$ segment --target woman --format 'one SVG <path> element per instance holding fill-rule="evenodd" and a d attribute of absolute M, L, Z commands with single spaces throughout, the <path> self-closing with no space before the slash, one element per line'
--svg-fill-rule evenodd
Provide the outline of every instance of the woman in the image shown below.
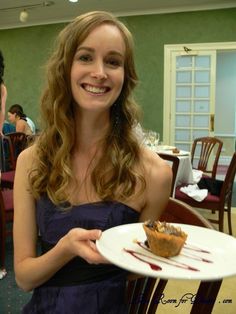
<path fill-rule="evenodd" d="M 3 136 L 3 128 L 5 117 L 5 111 L 7 95 L 7 90 L 3 80 L 4 72 L 4 60 L 1 50 L 0 52 L 0 137 Z M 3 160 L 3 149 L 2 142 L 0 142 L 0 172 L 1 172 L 3 165 L 2 166 Z M 7 273 L 5 268 L 4 265 L 0 265 L 0 279 L 4 278 L 5 277 Z"/>
<path fill-rule="evenodd" d="M 112 15 L 105 12 L 92 12 L 80 16 L 67 26 L 59 35 L 56 48 L 48 64 L 48 79 L 41 103 L 42 119 L 44 126 L 36 144 L 22 152 L 18 158 L 14 190 L 14 260 L 16 279 L 19 286 L 26 291 L 34 290 L 32 299 L 24 308 L 23 313 L 126 313 L 126 306 L 124 301 L 126 272 L 108 263 L 99 253 L 94 242 L 100 238 L 102 231 L 117 225 L 158 218 L 167 203 L 170 192 L 172 175 L 170 167 L 152 151 L 140 146 L 134 131 L 138 121 L 137 106 L 132 98 L 132 91 L 136 84 L 137 78 L 134 66 L 132 37 L 127 28 Z M 41 236 L 42 254 L 37 256 L 36 247 L 39 232 Z"/>
<path fill-rule="evenodd" d="M 5 85 L 4 84 L 3 78 L 4 74 L 4 60 L 1 50 L 0 52 L 0 134 L 3 135 L 2 131 L 5 118 L 5 111 L 7 95 L 7 90 Z"/>
<path fill-rule="evenodd" d="M 22 106 L 18 104 L 14 104 L 11 108 L 11 112 L 13 111 L 19 113 L 23 118 L 24 116 L 24 119 L 27 123 L 30 128 L 33 135 L 35 135 L 36 131 L 36 128 L 34 123 L 30 118 L 25 115 L 27 114 L 24 114 L 24 111 Z"/>
<path fill-rule="evenodd" d="M 20 109 L 18 104 L 14 104 L 16 105 L 12 105 L 8 111 L 8 119 L 11 124 L 15 125 L 16 131 L 17 132 L 21 132 L 26 134 L 27 135 L 32 135 L 33 133 L 31 128 L 27 121 L 27 118 L 23 111 Z"/>

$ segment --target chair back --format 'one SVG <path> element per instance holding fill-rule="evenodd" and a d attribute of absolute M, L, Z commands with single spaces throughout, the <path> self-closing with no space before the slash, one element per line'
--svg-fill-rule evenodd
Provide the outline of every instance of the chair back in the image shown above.
<path fill-rule="evenodd" d="M 144 314 L 149 313 L 153 314 L 156 313 L 159 302 L 168 280 L 160 279 L 157 284 L 156 279 L 136 275 L 136 277 L 131 275 L 127 288 L 127 298 L 129 305 L 129 313 L 131 314 L 135 313 Z M 191 207 L 183 202 L 169 197 L 169 201 L 163 214 L 161 215 L 160 220 L 172 223 L 183 223 L 213 229 L 213 227 L 208 221 Z M 212 282 L 202 282 L 199 287 L 196 297 L 197 300 L 202 298 L 207 290 L 210 294 L 211 300 L 215 300 L 221 285 L 222 280 Z M 210 314 L 214 305 L 214 301 L 204 306 L 198 303 L 194 304 L 190 313 L 206 314 Z"/>
<path fill-rule="evenodd" d="M 27 146 L 27 135 L 25 133 L 21 132 L 13 132 L 13 133 L 6 134 L 11 140 L 13 147 L 16 160 L 21 151 L 23 151 Z"/>
<path fill-rule="evenodd" d="M 163 159 L 170 162 L 171 164 L 173 176 L 172 177 L 172 178 L 171 194 L 172 196 L 175 188 L 176 179 L 179 166 L 179 158 L 177 156 L 168 154 L 160 153 L 157 154 Z"/>
<path fill-rule="evenodd" d="M 6 245 L 6 238 L 9 236 L 13 237 L 12 236 L 12 226 L 14 210 L 13 209 L 13 190 L 11 189 L 5 189 L 4 183 L 2 182 L 1 181 L 0 194 L 0 268 L 5 268 Z"/>
<path fill-rule="evenodd" d="M 199 138 L 196 138 L 193 142 L 191 153 L 191 160 L 193 167 L 194 168 L 202 171 L 206 174 L 211 176 L 213 178 L 217 177 L 216 176 L 218 163 L 223 144 L 224 143 L 220 140 L 214 137 L 203 137 Z M 210 167 L 210 161 L 212 157 L 212 164 Z"/>
<path fill-rule="evenodd" d="M 213 213 L 218 212 L 217 219 L 214 215 L 213 217 L 209 216 L 208 219 L 211 223 L 218 224 L 220 231 L 224 232 L 224 217 L 225 217 L 224 213 L 227 213 L 228 225 L 229 234 L 232 235 L 233 233 L 232 229 L 231 214 L 231 205 L 233 190 L 234 181 L 236 173 L 236 151 L 233 155 L 225 177 L 223 181 L 219 180 L 221 184 L 222 183 L 219 194 L 218 193 L 214 194 L 209 191 L 206 198 L 202 201 L 198 202 L 192 198 L 180 191 L 180 187 L 177 187 L 175 191 L 175 197 L 179 200 L 183 201 L 193 207 L 209 210 Z M 211 181 L 213 187 L 215 182 L 218 186 L 218 180 L 214 181 L 214 179 Z"/>
<path fill-rule="evenodd" d="M 15 169 L 15 164 L 14 149 L 11 140 L 8 136 L 4 135 L 2 136 L 1 137 L 1 168 L 2 172 L 4 172 Z"/>
<path fill-rule="evenodd" d="M 223 185 L 221 189 L 220 198 L 221 202 L 223 203 L 222 206 L 222 208 L 225 204 L 226 202 L 231 208 L 231 204 L 233 189 L 234 181 L 236 173 L 236 151 L 233 155 L 229 166 L 224 180 L 223 183 Z"/>
<path fill-rule="evenodd" d="M 8 134 L 3 137 L 3 151 L 4 149 L 3 158 L 3 164 L 5 164 L 5 166 L 3 169 L 3 171 L 15 170 L 17 158 L 21 151 L 25 149 L 28 146 L 27 141 L 27 136 L 25 133 L 19 132 L 14 132 Z"/>
<path fill-rule="evenodd" d="M 164 221 L 174 223 L 178 223 L 187 224 L 204 227 L 208 228 L 213 229 L 213 227 L 211 223 L 189 205 L 183 202 L 173 198 L 170 198 L 167 206 L 165 210 L 162 214 L 160 218 L 161 221 Z"/>

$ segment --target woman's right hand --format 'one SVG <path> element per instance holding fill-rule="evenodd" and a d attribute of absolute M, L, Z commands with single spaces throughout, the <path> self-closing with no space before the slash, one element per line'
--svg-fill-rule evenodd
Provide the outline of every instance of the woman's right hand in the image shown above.
<path fill-rule="evenodd" d="M 67 252 L 69 255 L 70 253 L 72 257 L 79 256 L 84 259 L 90 264 L 109 263 L 98 251 L 96 247 L 95 241 L 99 239 L 103 231 L 97 229 L 89 230 L 84 229 L 80 228 L 73 228 L 59 241 Z"/>

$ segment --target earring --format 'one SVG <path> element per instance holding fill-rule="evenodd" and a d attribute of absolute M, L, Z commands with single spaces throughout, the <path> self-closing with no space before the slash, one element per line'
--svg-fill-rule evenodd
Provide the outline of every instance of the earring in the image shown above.
<path fill-rule="evenodd" d="M 116 130 L 120 127 L 121 122 L 120 115 L 120 111 L 119 104 L 115 103 L 113 109 L 114 107 L 113 115 L 114 113 L 114 126 Z"/>
<path fill-rule="evenodd" d="M 120 125 L 120 114 L 117 112 L 116 111 L 115 118 L 115 126 L 117 129 Z"/>

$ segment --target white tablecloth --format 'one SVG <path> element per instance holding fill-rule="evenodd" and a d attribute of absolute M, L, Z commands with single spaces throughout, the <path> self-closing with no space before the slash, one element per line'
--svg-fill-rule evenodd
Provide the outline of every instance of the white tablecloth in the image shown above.
<path fill-rule="evenodd" d="M 179 152 L 181 153 L 175 155 L 179 160 L 179 165 L 177 175 L 176 177 L 174 191 L 175 191 L 176 186 L 178 186 L 182 184 L 193 184 L 194 182 L 194 176 L 192 167 L 191 162 L 191 157 L 189 152 L 181 151 Z M 157 150 L 157 153 L 161 153 L 173 155 L 172 151 L 170 150 Z M 171 165 L 171 162 L 168 162 L 167 160 L 165 161 Z"/>
<path fill-rule="evenodd" d="M 194 183 L 193 171 L 192 168 L 190 154 L 182 156 L 177 156 L 179 159 L 179 166 L 176 179 L 176 186 L 183 184 L 190 184 Z"/>

